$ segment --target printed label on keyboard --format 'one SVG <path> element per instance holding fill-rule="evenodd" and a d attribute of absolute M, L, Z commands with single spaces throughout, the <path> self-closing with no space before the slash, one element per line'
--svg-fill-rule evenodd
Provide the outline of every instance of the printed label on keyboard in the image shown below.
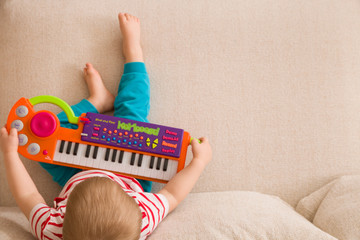
<path fill-rule="evenodd" d="M 84 126 L 81 136 L 81 140 L 96 143 L 103 144 L 116 147 L 136 150 L 156 154 L 179 158 L 181 151 L 181 145 L 184 131 L 185 130 L 151 123 L 141 122 L 122 118 L 87 112 L 86 117 L 90 120 Z"/>

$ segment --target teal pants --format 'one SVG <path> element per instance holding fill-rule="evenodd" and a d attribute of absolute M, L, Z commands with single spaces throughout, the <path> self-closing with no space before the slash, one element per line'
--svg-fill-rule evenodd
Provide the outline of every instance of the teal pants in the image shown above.
<path fill-rule="evenodd" d="M 124 65 L 124 72 L 118 88 L 118 94 L 115 99 L 114 106 L 114 116 L 124 118 L 145 122 L 148 122 L 147 118 L 150 107 L 150 87 L 149 78 L 146 69 L 145 64 L 141 62 L 131 62 Z M 59 185 L 64 186 L 71 177 L 82 170 L 80 169 L 56 165 L 44 163 L 39 164 L 52 175 L 54 181 L 58 183 Z M 85 99 L 75 105 L 71 106 L 76 116 L 80 116 L 82 113 L 91 112 L 98 113 L 97 109 L 87 100 Z M 76 129 L 77 125 L 69 123 L 65 113 L 61 112 L 57 116 L 59 119 L 61 127 Z M 152 182 L 138 179 L 145 192 L 151 192 Z"/>

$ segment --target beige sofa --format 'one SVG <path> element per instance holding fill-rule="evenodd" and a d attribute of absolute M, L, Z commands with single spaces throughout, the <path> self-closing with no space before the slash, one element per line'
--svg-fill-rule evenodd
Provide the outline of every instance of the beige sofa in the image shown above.
<path fill-rule="evenodd" d="M 151 83 L 151 109 L 149 117 L 151 122 L 187 129 L 193 137 L 208 136 L 213 148 L 213 160 L 203 173 L 192 192 L 182 204 L 164 220 L 149 239 L 347 239 L 360 239 L 359 185 L 360 165 L 360 4 L 358 0 L 338 1 L 243 0 L 205 1 L 176 0 L 124 1 L 113 0 L 101 1 L 48 1 L 2 0 L 0 4 L 0 73 L 1 105 L 0 122 L 5 123 L 9 109 L 21 97 L 29 98 L 40 95 L 55 95 L 73 105 L 88 95 L 81 71 L 86 62 L 91 62 L 100 72 L 107 87 L 115 94 L 123 69 L 122 40 L 117 21 L 117 12 L 129 12 L 139 17 L 142 24 L 142 43 Z M 0 239 L 33 239 L 26 219 L 17 208 L 6 183 L 5 172 L 1 156 L 0 163 Z M 36 162 L 22 159 L 39 189 L 50 205 L 61 189 Z M 60 112 L 57 107 L 42 104 L 38 108 Z M 153 191 L 159 190 L 163 185 L 155 184 Z"/>

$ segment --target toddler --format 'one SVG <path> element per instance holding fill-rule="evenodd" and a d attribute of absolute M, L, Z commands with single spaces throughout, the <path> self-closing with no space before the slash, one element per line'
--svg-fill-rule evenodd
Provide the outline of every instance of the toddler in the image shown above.
<path fill-rule="evenodd" d="M 177 174 L 157 193 L 150 193 L 151 187 L 151 182 L 139 180 L 105 171 L 96 170 L 82 171 L 78 169 L 48 164 L 41 164 L 63 188 L 59 196 L 54 201 L 54 208 L 47 206 L 21 161 L 17 152 L 18 140 L 16 129 L 11 129 L 9 134 L 4 126 L 0 131 L 0 147 L 3 153 L 7 179 L 11 191 L 19 207 L 30 222 L 33 234 L 39 239 L 67 239 L 71 240 L 84 239 L 102 239 L 106 240 L 119 239 L 145 239 L 155 229 L 162 219 L 180 203 L 192 189 L 206 165 L 210 162 L 212 156 L 210 144 L 206 138 L 200 138 L 201 144 L 196 141 L 192 141 L 193 158 L 190 164 Z M 140 43 L 140 23 L 138 18 L 126 13 L 120 13 L 118 17 L 123 38 L 123 50 L 125 57 L 124 73 L 121 80 L 116 98 L 106 89 L 99 74 L 91 64 L 87 63 L 84 69 L 84 76 L 90 93 L 90 97 L 71 107 L 77 116 L 84 112 L 102 113 L 114 109 L 114 116 L 147 122 L 149 107 L 149 80 L 143 59 L 142 49 Z M 63 127 L 73 127 L 67 121 L 66 115 L 62 112 L 58 116 Z"/>

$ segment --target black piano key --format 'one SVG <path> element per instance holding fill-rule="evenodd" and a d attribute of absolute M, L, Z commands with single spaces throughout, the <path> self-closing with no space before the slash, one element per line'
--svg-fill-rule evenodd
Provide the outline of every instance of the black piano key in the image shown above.
<path fill-rule="evenodd" d="M 160 170 L 160 167 L 162 158 L 160 157 L 158 157 L 158 159 L 156 167 L 157 170 Z"/>
<path fill-rule="evenodd" d="M 105 161 L 108 161 L 110 152 L 110 149 L 108 148 L 107 147 L 105 157 Z"/>
<path fill-rule="evenodd" d="M 152 169 L 153 169 L 155 158 L 154 156 L 151 156 L 151 159 L 149 168 Z"/>
<path fill-rule="evenodd" d="M 165 159 L 164 166 L 163 167 L 163 171 L 167 171 L 168 161 L 168 159 Z"/>
<path fill-rule="evenodd" d="M 95 146 L 93 154 L 93 159 L 96 159 L 98 151 L 98 148 L 100 147 L 96 146 Z"/>
<path fill-rule="evenodd" d="M 76 156 L 78 151 L 79 143 L 75 143 L 74 152 L 73 150 L 73 155 Z"/>
<path fill-rule="evenodd" d="M 110 161 L 115 162 L 116 157 L 117 153 L 117 150 L 115 149 L 113 149 L 112 160 Z"/>
<path fill-rule="evenodd" d="M 62 140 L 61 141 L 59 152 L 62 153 L 64 148 L 65 142 L 66 141 Z"/>
<path fill-rule="evenodd" d="M 68 142 L 67 149 L 66 150 L 66 154 L 70 154 L 72 143 L 73 142 Z"/>
<path fill-rule="evenodd" d="M 131 165 L 133 166 L 135 162 L 135 159 L 136 153 L 132 153 L 130 164 Z"/>
<path fill-rule="evenodd" d="M 120 163 L 122 163 L 124 152 L 125 151 L 120 151 L 120 153 L 118 161 Z"/>
<path fill-rule="evenodd" d="M 85 157 L 88 158 L 90 154 L 91 145 L 87 145 L 86 154 L 85 152 Z"/>
<path fill-rule="evenodd" d="M 138 160 L 138 165 L 136 166 L 141 167 L 143 158 L 143 154 L 140 154 Z"/>

